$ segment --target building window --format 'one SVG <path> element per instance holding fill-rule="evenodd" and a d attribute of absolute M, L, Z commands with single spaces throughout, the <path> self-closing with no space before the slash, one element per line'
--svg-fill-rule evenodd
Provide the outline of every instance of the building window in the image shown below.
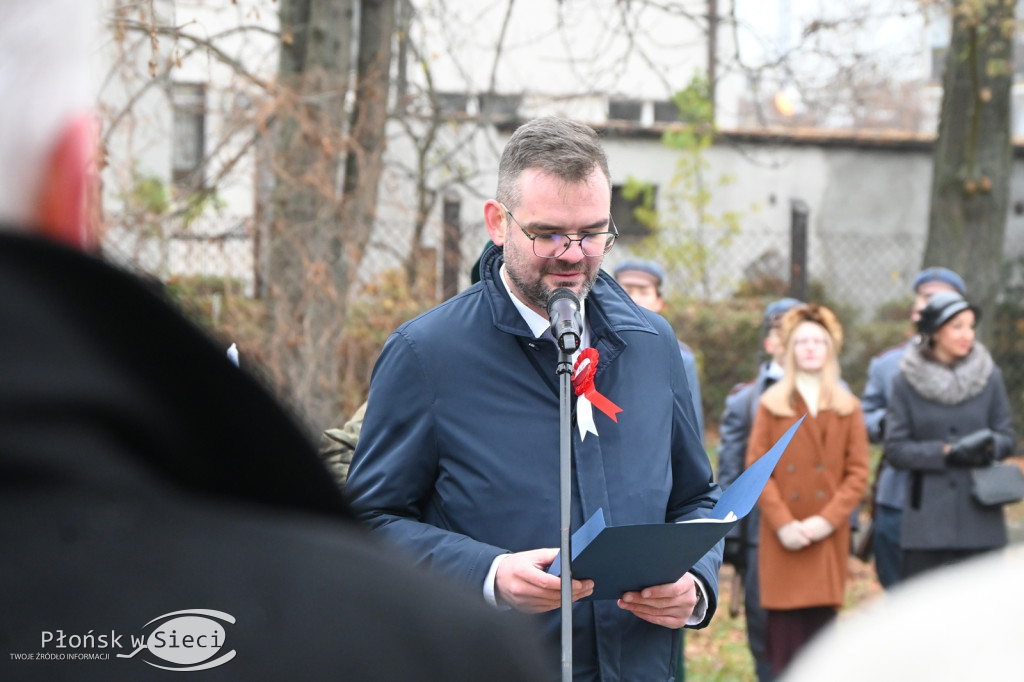
<path fill-rule="evenodd" d="M 609 100 L 608 118 L 614 120 L 632 121 L 637 122 L 641 120 L 642 115 L 643 103 L 637 100 Z"/>
<path fill-rule="evenodd" d="M 635 209 L 644 205 L 644 199 L 642 195 L 630 200 L 624 194 L 625 185 L 614 185 L 612 189 L 611 214 L 619 233 L 620 237 L 647 237 L 650 233 L 650 228 L 642 223 L 636 216 Z M 657 186 L 651 186 L 651 202 L 650 209 L 656 209 L 657 191 Z"/>
<path fill-rule="evenodd" d="M 467 113 L 468 97 L 465 93 L 443 92 L 436 92 L 436 99 L 438 106 L 438 113 L 442 116 L 451 116 Z"/>
<path fill-rule="evenodd" d="M 505 95 L 493 93 L 483 93 L 479 95 L 479 110 L 482 115 L 489 116 L 500 116 L 510 118 L 514 118 L 518 113 L 522 97 L 518 95 Z"/>
<path fill-rule="evenodd" d="M 172 181 L 179 186 L 189 188 L 201 187 L 203 183 L 202 172 L 202 164 L 205 153 L 205 133 L 206 91 L 204 85 L 176 83 L 172 85 L 171 95 L 173 112 L 172 129 Z"/>
<path fill-rule="evenodd" d="M 659 101 L 654 102 L 654 120 L 658 122 L 676 122 L 680 120 L 679 108 L 673 100 Z"/>

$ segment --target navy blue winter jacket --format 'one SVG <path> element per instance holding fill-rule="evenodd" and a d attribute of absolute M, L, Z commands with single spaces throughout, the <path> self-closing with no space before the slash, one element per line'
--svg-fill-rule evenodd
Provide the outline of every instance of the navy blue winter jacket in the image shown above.
<path fill-rule="evenodd" d="M 408 552 L 415 563 L 440 571 L 482 596 L 484 579 L 494 558 L 501 553 L 559 546 L 559 408 L 554 343 L 534 338 L 500 280 L 501 249 L 493 247 L 483 258 L 480 282 L 399 328 L 387 341 L 374 370 L 365 420 L 348 479 L 348 489 L 355 511 L 382 535 Z M 692 404 L 675 335 L 662 317 L 639 308 L 604 271 L 586 301 L 592 344 L 600 353 L 595 388 L 623 409 L 616 423 L 594 410 L 599 436 L 581 440 L 574 419 L 572 530 L 601 508 L 609 525 L 660 523 L 706 516 L 720 494 L 697 432 Z M 672 680 L 680 644 L 679 633 L 644 621 L 618 608 L 614 601 L 586 601 L 573 606 L 575 679 Z M 716 609 L 721 544 L 692 568 L 710 590 L 705 626 Z M 551 646 L 553 670 L 557 668 L 560 628 L 558 610 L 536 616 Z"/>

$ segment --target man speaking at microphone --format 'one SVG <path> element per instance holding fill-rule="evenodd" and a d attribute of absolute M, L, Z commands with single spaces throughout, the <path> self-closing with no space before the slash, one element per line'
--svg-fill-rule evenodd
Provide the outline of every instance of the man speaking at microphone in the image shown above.
<path fill-rule="evenodd" d="M 365 419 L 347 484 L 354 508 L 381 536 L 406 550 L 414 562 L 446 574 L 496 606 L 534 614 L 550 645 L 552 676 L 558 670 L 560 578 L 546 572 L 559 547 L 559 401 L 556 348 L 547 307 L 554 290 L 567 288 L 581 300 L 580 350 L 595 368 L 590 402 L 574 397 L 572 444 L 572 531 L 601 508 L 608 526 L 673 522 L 707 516 L 719 494 L 697 431 L 691 399 L 674 333 L 662 317 L 639 308 L 600 266 L 618 234 L 610 216 L 611 184 L 606 156 L 591 128 L 554 117 L 524 123 L 511 137 L 500 160 L 496 197 L 484 204 L 484 216 L 493 247 L 481 257 L 480 282 L 399 328 L 388 340 L 374 369 Z M 653 585 L 615 600 L 584 600 L 593 590 L 592 580 L 573 580 L 573 673 L 576 680 L 672 680 L 680 649 L 679 627 L 705 627 L 716 608 L 720 547 L 671 584 Z M 624 562 L 642 561 L 644 557 L 622 556 Z"/>

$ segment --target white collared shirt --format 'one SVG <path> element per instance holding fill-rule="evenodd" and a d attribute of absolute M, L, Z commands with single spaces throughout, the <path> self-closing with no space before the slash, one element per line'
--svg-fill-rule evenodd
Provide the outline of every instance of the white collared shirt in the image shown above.
<path fill-rule="evenodd" d="M 555 341 L 554 335 L 551 331 L 551 320 L 539 314 L 524 303 L 513 293 L 507 281 L 506 266 L 502 264 L 500 270 L 500 278 L 514 305 L 537 340 L 546 334 L 549 339 Z M 580 310 L 581 326 L 581 341 L 580 350 L 589 347 L 590 331 L 586 316 L 586 299 L 581 302 Z M 575 363 L 579 350 L 572 358 Z"/>

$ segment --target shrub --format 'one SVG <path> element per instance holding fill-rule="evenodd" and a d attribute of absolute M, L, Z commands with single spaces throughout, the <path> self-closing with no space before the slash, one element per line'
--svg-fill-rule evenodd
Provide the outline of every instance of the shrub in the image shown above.
<path fill-rule="evenodd" d="M 715 430 L 724 406 L 725 399 L 736 385 L 750 381 L 756 377 L 758 362 L 764 360 L 761 343 L 761 325 L 764 307 L 781 296 L 772 292 L 709 303 L 692 300 L 672 299 L 666 308 L 665 315 L 681 339 L 691 346 L 697 356 L 700 370 L 702 399 L 708 429 Z M 870 359 L 882 351 L 905 341 L 909 327 L 906 316 L 912 302 L 904 299 L 888 302 L 879 308 L 879 319 L 860 324 L 848 322 L 857 319 L 857 309 L 840 301 L 830 300 L 821 284 L 812 284 L 809 299 L 827 306 L 834 311 L 844 325 L 844 345 L 840 360 L 843 377 L 857 396 L 863 391 Z M 895 313 L 902 306 L 902 319 Z"/>
<path fill-rule="evenodd" d="M 702 403 L 708 427 L 718 422 L 727 396 L 736 384 L 749 381 L 756 376 L 758 360 L 760 356 L 760 326 L 764 308 L 773 298 L 740 298 L 714 303 L 692 301 L 683 305 L 674 300 L 666 309 L 665 315 L 681 339 L 691 346 L 698 360 L 701 382 Z"/>

